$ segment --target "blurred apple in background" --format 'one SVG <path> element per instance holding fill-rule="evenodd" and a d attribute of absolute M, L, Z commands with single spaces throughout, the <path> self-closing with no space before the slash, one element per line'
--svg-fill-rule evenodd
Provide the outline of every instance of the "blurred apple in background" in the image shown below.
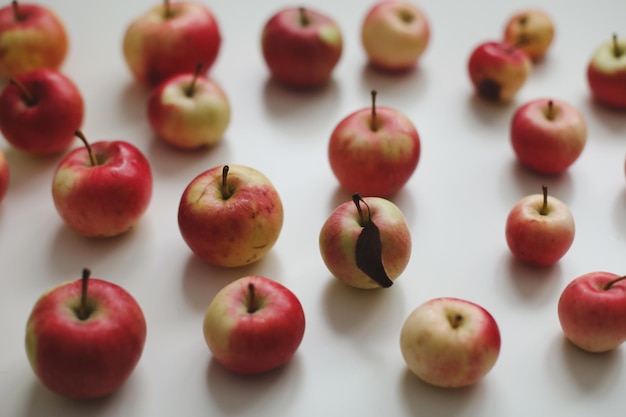
<path fill-rule="evenodd" d="M 181 149 L 195 149 L 199 147 L 215 145 L 220 141 L 230 121 L 230 105 L 227 97 L 217 83 L 200 74 L 201 65 L 198 65 L 195 73 L 182 74 L 171 77 L 164 81 L 152 92 L 148 101 L 148 118 L 153 131 L 166 142 Z"/>
<path fill-rule="evenodd" d="M 0 94 L 0 130 L 8 142 L 16 148 L 28 153 L 38 155 L 47 155 L 59 153 L 69 148 L 75 139 L 74 132 L 81 127 L 84 115 L 84 103 L 81 93 L 74 83 L 66 76 L 56 70 L 46 69 L 38 69 L 16 75 L 5 87 Z"/>
<path fill-rule="evenodd" d="M 259 171 L 251 167 L 230 164 L 217 166 L 200 174 L 189 183 L 181 197 L 178 213 L 178 223 L 182 237 L 191 250 L 202 259 L 211 264 L 224 267 L 239 267 L 258 261 L 266 255 L 278 239 L 283 223 L 283 205 L 278 193 L 268 178 Z"/>
<path fill-rule="evenodd" d="M 88 237 L 112 237 L 125 232 L 137 223 L 148 207 L 152 194 L 153 183 L 150 165 L 143 153 L 133 145 L 124 141 L 101 141 L 90 144 L 79 130 L 76 134 L 84 143 L 84 147 L 74 149 L 61 160 L 54 174 L 52 189 L 52 194 L 55 206 L 59 214 L 66 224 L 79 233 Z"/>
<path fill-rule="evenodd" d="M 401 330 L 400 341 L 401 352 L 409 369 L 420 378 L 426 382 L 439 387 L 450 388 L 468 386 L 474 384 L 480 380 L 493 368 L 499 356 L 501 341 L 498 325 L 492 315 L 482 307 L 469 301 L 450 297 L 443 297 L 429 300 L 418 307 L 408 316 Z"/>
<path fill-rule="evenodd" d="M 289 7 L 281 10 L 272 16 L 266 23 L 263 29 L 261 41 L 262 52 L 266 63 L 273 77 L 278 81 L 288 86 L 298 88 L 306 88 L 317 87 L 325 83 L 330 79 L 333 70 L 341 57 L 343 46 L 342 33 L 334 20 L 320 12 L 310 8 Z"/>
<path fill-rule="evenodd" d="M 557 174 L 565 171 L 577 160 L 585 147 L 587 136 L 587 129 L 585 120 L 581 112 L 566 102 L 556 99 L 540 98 L 527 103 L 517 109 L 512 119 L 510 127 L 510 139 L 515 155 L 522 164 L 531 169 L 543 174 Z"/>
<path fill-rule="evenodd" d="M 353 112 L 340 121 L 331 134 L 328 149 L 329 160 L 332 171 L 342 187 L 352 193 L 356 192 L 364 196 L 390 197 L 401 189 L 414 173 L 420 157 L 420 137 L 414 125 L 404 114 L 393 108 L 376 106 L 376 91 L 372 91 L 372 106 Z"/>
<path fill-rule="evenodd" d="M 20 73 L 40 68 L 58 69 L 65 59 L 68 49 L 68 37 L 64 25 L 56 14 L 49 8 L 34 4 L 20 4 L 15 0 L 11 4 L 0 9 L 0 78 L 11 78 Z"/>
<path fill-rule="evenodd" d="M 217 293 L 206 310 L 203 326 L 205 340 L 215 360 L 231 371 L 241 374 L 256 374 L 274 369 L 287 363 L 297 350 L 303 338 L 305 329 L 305 315 L 300 302 L 296 296 L 282 284 L 262 276 L 247 276 L 230 283 Z"/>
<path fill-rule="evenodd" d="M 554 37 L 555 29 L 553 21 L 545 11 L 538 9 L 527 9 L 519 11 L 509 18 L 505 26 L 504 33 L 504 39 L 510 43 L 516 46 L 528 55 L 531 60 L 537 61 L 543 58 L 551 45 Z"/>
<path fill-rule="evenodd" d="M 569 283 L 563 291 L 558 302 L 558 317 L 565 336 L 575 345 L 584 350 L 591 352 L 605 352 L 616 348 L 626 340 L 626 284 L 625 277 L 612 273 L 600 271 L 585 274 L 578 277 Z"/>
<path fill-rule="evenodd" d="M 478 95 L 488 100 L 504 102 L 512 101 L 515 95 L 524 84 L 531 71 L 531 61 L 523 51 L 507 41 L 492 41 L 479 44 L 474 50 L 470 56 L 468 64 L 468 70 L 471 81 Z"/>
<path fill-rule="evenodd" d="M 199 62 L 206 73 L 217 58 L 221 43 L 221 35 L 216 18 L 206 6 L 197 2 L 171 2 L 166 0 L 131 23 L 123 38 L 123 51 L 125 59 L 135 78 L 144 84 L 153 87 L 173 75 L 191 72 Z"/>
<path fill-rule="evenodd" d="M 575 234 L 575 224 L 569 208 L 561 201 L 552 196 L 548 196 L 548 187 L 542 186 L 543 193 L 526 196 L 514 205 L 507 218 L 505 230 L 506 240 L 510 250 L 514 257 L 523 262 L 535 266 L 548 266 L 554 264 L 564 256 L 572 245 Z"/>
<path fill-rule="evenodd" d="M 4 198 L 8 190 L 10 179 L 10 171 L 9 166 L 4 153 L 0 149 L 0 203 Z"/>
<path fill-rule="evenodd" d="M 587 76 L 589 87 L 593 96 L 597 101 L 610 107 L 622 110 L 626 109 L 626 38 L 618 38 L 617 35 L 613 35 L 613 39 L 602 44 L 595 50 L 587 68 Z"/>
<path fill-rule="evenodd" d="M 142 354 L 147 332 L 145 317 L 137 301 L 123 288 L 113 283 L 89 277 L 90 271 L 85 269 L 82 279 L 60 285 L 47 291 L 38 299 L 29 316 L 26 329 L 26 350 L 31 367 L 38 378 L 48 389 L 62 396 L 77 399 L 87 399 L 107 396 L 117 390 L 128 378 L 136 366 Z"/>
<path fill-rule="evenodd" d="M 369 10 L 362 24 L 361 31 L 361 41 L 370 62 L 374 67 L 390 71 L 403 71 L 414 67 L 425 50 L 429 42 L 430 34 L 429 23 L 423 11 L 411 2 L 399 0 L 384 0 L 376 3 Z"/>

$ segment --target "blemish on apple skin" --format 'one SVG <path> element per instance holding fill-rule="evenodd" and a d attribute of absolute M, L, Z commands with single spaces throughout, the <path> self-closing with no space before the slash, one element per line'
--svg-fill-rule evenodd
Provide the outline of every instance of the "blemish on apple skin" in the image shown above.
<path fill-rule="evenodd" d="M 483 80 L 478 84 L 477 88 L 479 95 L 487 99 L 492 100 L 499 100 L 501 91 L 501 85 L 493 80 L 488 78 Z"/>

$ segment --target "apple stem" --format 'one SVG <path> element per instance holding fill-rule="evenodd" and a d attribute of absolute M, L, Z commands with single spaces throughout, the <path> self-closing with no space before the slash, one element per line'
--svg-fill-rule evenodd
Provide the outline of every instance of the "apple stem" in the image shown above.
<path fill-rule="evenodd" d="M 192 97 L 195 87 L 196 83 L 202 69 L 203 65 L 200 61 L 199 63 L 197 63 L 193 78 L 191 83 L 189 87 L 186 92 L 187 97 Z"/>
<path fill-rule="evenodd" d="M 254 313 L 258 310 L 259 306 L 257 305 L 257 301 L 255 295 L 255 289 L 254 285 L 251 281 L 248 285 L 249 296 L 247 306 L 247 311 L 250 315 Z"/>
<path fill-rule="evenodd" d="M 37 101 L 33 94 L 28 90 L 24 84 L 19 81 L 15 79 L 10 79 L 9 82 L 20 90 L 21 93 L 23 98 L 28 106 L 33 106 Z"/>
<path fill-rule="evenodd" d="M 77 315 L 80 320 L 84 320 L 88 318 L 89 314 L 87 303 L 87 293 L 88 283 L 91 272 L 88 268 L 84 268 L 82 272 L 81 292 L 81 296 L 80 305 L 78 310 Z"/>
<path fill-rule="evenodd" d="M 80 130 L 76 130 L 75 132 L 75 136 L 77 136 L 84 144 L 87 150 L 90 160 L 92 166 L 96 166 L 99 165 L 96 157 L 90 144 L 87 140 L 85 136 Z"/>
<path fill-rule="evenodd" d="M 615 279 L 609 282 L 605 285 L 603 289 L 605 290 L 609 290 L 613 285 L 621 281 L 626 279 L 626 276 L 622 276 L 620 277 Z"/>
<path fill-rule="evenodd" d="M 543 199 L 543 204 L 541 209 L 539 213 L 544 216 L 548 214 L 548 189 L 546 185 L 542 185 Z"/>
<path fill-rule="evenodd" d="M 13 0 L 12 3 L 11 3 L 15 21 L 21 21 L 22 19 L 22 17 L 19 12 L 19 9 L 17 0 Z"/>
<path fill-rule="evenodd" d="M 457 329 L 461 324 L 463 320 L 463 316 L 460 314 L 455 314 L 455 315 L 449 318 L 449 320 L 450 324 L 453 329 Z"/>
<path fill-rule="evenodd" d="M 231 197 L 232 193 L 228 187 L 227 178 L 229 170 L 229 166 L 225 164 L 222 170 L 222 181 L 221 190 L 223 199 L 227 199 Z"/>
<path fill-rule="evenodd" d="M 378 129 L 376 117 L 377 116 L 376 111 L 376 101 L 377 91 L 372 89 L 371 94 L 372 102 L 371 119 L 371 123 L 370 127 L 372 131 L 377 131 Z"/>
<path fill-rule="evenodd" d="M 164 0 L 164 16 L 166 19 L 171 17 L 172 15 L 170 4 L 170 1 L 168 0 Z"/>
<path fill-rule="evenodd" d="M 300 24 L 303 26 L 308 26 L 311 22 L 309 17 L 306 11 L 305 7 L 299 7 L 299 12 Z"/>
<path fill-rule="evenodd" d="M 553 100 L 549 100 L 548 103 L 548 107 L 547 111 L 546 116 L 548 119 L 549 120 L 554 120 L 555 116 Z"/>
<path fill-rule="evenodd" d="M 615 57 L 618 58 L 622 56 L 624 52 L 625 51 L 621 49 L 619 44 L 618 41 L 617 34 L 613 34 L 612 36 L 613 42 L 613 52 Z"/>
<path fill-rule="evenodd" d="M 369 207 L 369 206 L 363 199 L 359 193 L 355 193 L 352 195 L 352 199 L 357 209 L 359 215 L 360 221 L 360 225 L 364 228 L 365 224 L 371 222 L 371 213 Z M 363 202 L 367 208 L 368 212 L 368 219 L 365 219 L 364 216 L 360 203 Z"/>

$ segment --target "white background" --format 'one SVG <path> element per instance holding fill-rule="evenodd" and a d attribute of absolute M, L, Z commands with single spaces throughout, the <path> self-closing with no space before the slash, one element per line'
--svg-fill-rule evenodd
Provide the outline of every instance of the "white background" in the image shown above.
<path fill-rule="evenodd" d="M 107 240 L 85 240 L 64 225 L 55 211 L 50 192 L 53 171 L 63 155 L 38 159 L 14 150 L 0 137 L 0 146 L 8 158 L 12 177 L 8 194 L 0 207 L 0 414 L 4 416 L 204 416 L 435 415 L 439 416 L 622 415 L 626 378 L 624 346 L 608 354 L 585 354 L 564 340 L 555 310 L 561 290 L 574 277 L 596 269 L 625 274 L 626 228 L 626 194 L 624 172 L 626 115 L 604 109 L 591 101 L 584 73 L 593 49 L 625 26 L 626 2 L 615 0 L 576 1 L 546 0 L 541 5 L 555 20 L 556 37 L 546 60 L 536 67 L 513 104 L 487 104 L 474 96 L 466 70 L 469 54 L 479 42 L 500 37 L 507 17 L 530 4 L 524 1 L 419 1 L 429 18 L 433 36 L 417 70 L 401 76 L 381 75 L 369 69 L 358 38 L 361 22 L 371 2 L 319 0 L 315 6 L 335 18 L 344 34 L 344 52 L 330 84 L 317 92 L 289 93 L 270 80 L 259 47 L 262 25 L 276 10 L 291 3 L 278 0 L 209 2 L 221 26 L 224 43 L 210 75 L 222 86 L 231 101 L 233 118 L 222 143 L 214 149 L 190 153 L 173 150 L 152 135 L 144 113 L 148 91 L 133 82 L 120 50 L 124 31 L 131 21 L 148 10 L 156 1 L 48 1 L 41 2 L 52 6 L 65 22 L 71 39 L 70 53 L 61 70 L 73 79 L 85 96 L 86 116 L 82 130 L 91 140 L 126 139 L 144 151 L 152 165 L 155 183 L 152 204 L 137 227 L 124 236 Z M 412 118 L 422 138 L 422 156 L 412 180 L 392 200 L 405 212 L 413 236 L 413 253 L 407 269 L 390 290 L 361 291 L 344 286 L 331 277 L 319 255 L 317 239 L 321 225 L 333 209 L 350 196 L 339 188 L 326 159 L 327 142 L 332 129 L 346 115 L 369 104 L 369 91 L 377 88 L 379 104 L 397 108 Z M 144 354 L 130 379 L 119 391 L 106 399 L 84 402 L 66 401 L 42 387 L 30 369 L 24 349 L 25 322 L 35 301 L 48 288 L 77 277 L 86 265 L 95 276 L 118 283 L 131 292 L 142 305 L 149 327 Z M 227 270 L 210 267 L 192 255 L 180 236 L 176 220 L 179 200 L 185 185 L 200 172 L 223 163 L 248 164 L 269 176 L 283 199 L 286 221 L 276 246 L 265 259 L 249 267 Z M 301 347 L 288 366 L 261 376 L 244 378 L 230 374 L 212 360 L 201 333 L 203 314 L 214 294 L 227 283 L 248 274 L 266 275 L 286 285 L 302 300 L 308 326 Z M 440 296 L 456 296 L 479 303 L 492 313 L 500 325 L 503 346 L 498 362 L 485 379 L 471 388 L 447 390 L 427 386 L 407 371 L 399 350 L 398 336 L 406 316 L 423 301 Z M 558 177 L 541 177 L 517 165 L 507 135 L 512 112 L 522 103 L 545 95 L 566 100 L 583 112 L 590 130 L 586 149 L 570 171 Z M 511 259 L 504 238 L 504 221 L 513 204 L 527 194 L 538 193 L 545 182 L 551 194 L 569 204 L 577 226 L 574 246 L 557 265 L 544 269 L 531 269 Z"/>

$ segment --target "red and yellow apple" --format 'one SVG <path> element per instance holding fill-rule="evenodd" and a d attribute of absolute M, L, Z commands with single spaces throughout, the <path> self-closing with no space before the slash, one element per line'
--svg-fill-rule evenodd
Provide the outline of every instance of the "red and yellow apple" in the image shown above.
<path fill-rule="evenodd" d="M 504 34 L 504 39 L 519 48 L 528 55 L 531 60 L 537 61 L 543 58 L 552 43 L 554 37 L 555 29 L 553 21 L 545 11 L 534 8 L 519 11 L 509 18 L 505 25 Z"/>
<path fill-rule="evenodd" d="M 619 38 L 614 34 L 612 40 L 604 42 L 595 50 L 587 67 L 587 79 L 592 95 L 598 102 L 610 107 L 621 110 L 626 109 L 626 37 Z"/>

